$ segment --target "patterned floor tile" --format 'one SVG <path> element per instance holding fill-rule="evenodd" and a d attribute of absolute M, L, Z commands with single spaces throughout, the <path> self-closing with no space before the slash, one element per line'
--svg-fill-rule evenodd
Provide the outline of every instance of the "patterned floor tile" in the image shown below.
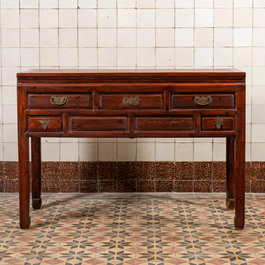
<path fill-rule="evenodd" d="M 226 211 L 225 206 L 225 194 L 140 193 L 103 193 L 101 194 L 43 194 L 43 209 L 31 211 L 32 222 L 30 230 L 20 230 L 18 219 L 18 194 L 0 194 L 0 264 L 26 264 L 31 265 L 54 264 L 65 264 L 74 265 L 85 264 L 130 265 L 215 264 L 250 264 L 261 265 L 265 264 L 265 195 L 247 194 L 246 199 L 246 226 L 243 231 L 235 230 L 233 225 L 234 211 Z"/>

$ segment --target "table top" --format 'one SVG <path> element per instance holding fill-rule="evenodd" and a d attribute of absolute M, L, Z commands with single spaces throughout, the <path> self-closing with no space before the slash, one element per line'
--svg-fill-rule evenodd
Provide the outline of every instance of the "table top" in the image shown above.
<path fill-rule="evenodd" d="M 22 72 L 17 74 L 18 77 L 23 76 L 51 75 L 59 76 L 62 75 L 82 75 L 86 74 L 91 75 L 119 74 L 138 75 L 151 75 L 149 74 L 168 75 L 210 75 L 208 74 L 215 75 L 223 74 L 232 75 L 244 75 L 245 73 L 237 69 L 216 69 L 210 68 L 212 69 L 33 69 Z"/>
<path fill-rule="evenodd" d="M 44 83 L 53 83 L 58 81 L 68 83 L 119 83 L 174 83 L 232 83 L 242 83 L 245 79 L 246 73 L 236 69 L 118 69 L 120 70 L 114 69 L 34 69 L 19 73 L 17 73 L 18 83 L 19 84 L 24 82 L 29 83 L 37 81 Z"/>

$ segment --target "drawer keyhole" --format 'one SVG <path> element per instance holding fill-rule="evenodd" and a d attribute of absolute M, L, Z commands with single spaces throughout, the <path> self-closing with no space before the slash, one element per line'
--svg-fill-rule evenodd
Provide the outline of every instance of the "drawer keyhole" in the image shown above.
<path fill-rule="evenodd" d="M 221 129 L 221 128 L 223 125 L 224 120 L 221 118 L 217 116 L 216 120 L 215 121 L 216 127 L 217 129 Z"/>
<path fill-rule="evenodd" d="M 51 121 L 49 120 L 40 120 L 40 122 L 44 130 L 47 130 L 49 125 Z"/>

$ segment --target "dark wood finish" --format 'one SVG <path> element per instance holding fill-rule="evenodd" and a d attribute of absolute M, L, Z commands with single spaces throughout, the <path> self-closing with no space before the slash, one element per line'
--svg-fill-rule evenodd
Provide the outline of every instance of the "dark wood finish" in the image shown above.
<path fill-rule="evenodd" d="M 128 118 L 126 117 L 121 117 L 118 116 L 114 117 L 71 117 L 70 120 L 70 131 L 128 131 Z"/>
<path fill-rule="evenodd" d="M 172 109 L 223 109 L 234 109 L 234 95 L 232 94 L 202 94 L 199 93 L 195 94 L 172 94 Z M 202 97 L 206 97 L 210 96 L 212 100 L 212 102 L 205 106 L 201 106 L 195 103 L 194 100 L 195 96 Z"/>
<path fill-rule="evenodd" d="M 53 84 L 57 83 L 58 85 L 65 84 L 86 84 L 101 83 L 101 86 L 107 83 L 118 83 L 155 83 L 153 84 L 161 83 L 163 84 L 172 82 L 173 83 L 187 83 L 191 84 L 209 83 L 226 84 L 241 83 L 245 83 L 245 73 L 235 69 L 191 69 L 166 70 L 160 69 L 152 70 L 154 69 L 134 70 L 114 70 L 109 69 L 105 70 L 99 69 L 100 70 L 92 69 L 64 69 L 60 70 L 40 69 L 34 69 L 22 73 L 18 73 L 17 76 L 24 83 L 35 83 L 36 79 L 43 84 L 53 83 Z"/>
<path fill-rule="evenodd" d="M 29 211 L 28 137 L 32 137 L 32 155 L 33 165 L 32 170 L 33 208 L 41 207 L 40 150 L 40 137 L 47 137 L 191 137 L 227 137 L 227 209 L 235 208 L 235 229 L 244 229 L 244 195 L 245 127 L 245 73 L 234 69 L 210 70 L 202 70 L 41 70 L 34 70 L 17 74 L 18 80 L 18 122 L 20 181 L 20 222 L 21 228 L 28 228 L 30 224 Z M 216 128 L 216 117 L 222 118 L 222 127 Z M 198 101 L 195 97 L 200 97 Z"/>
<path fill-rule="evenodd" d="M 153 117 L 155 118 L 149 117 L 144 118 L 142 117 L 136 117 L 135 120 L 135 130 L 138 131 L 150 131 L 148 132 L 157 131 L 194 131 L 194 127 L 193 118 L 191 117 L 176 117 L 178 118 L 172 117 Z"/>
<path fill-rule="evenodd" d="M 237 92 L 237 107 L 238 111 L 237 120 L 237 130 L 238 134 L 235 138 L 235 157 L 234 161 L 235 171 L 235 228 L 239 230 L 243 229 L 245 224 L 245 88 Z"/>
<path fill-rule="evenodd" d="M 32 137 L 31 140 L 31 148 L 32 166 L 31 170 L 32 174 L 32 203 L 33 209 L 40 209 L 42 201 L 41 196 L 41 138 L 39 137 Z"/>
<path fill-rule="evenodd" d="M 232 131 L 230 130 L 234 131 L 235 129 L 235 121 L 234 117 L 224 116 L 218 116 L 220 118 L 223 120 L 223 124 L 219 130 L 216 126 L 216 122 L 217 116 L 216 116 L 212 117 L 202 117 L 202 130 L 209 131 L 228 131 L 226 130 Z"/>
<path fill-rule="evenodd" d="M 163 94 L 134 94 L 124 93 L 120 94 L 120 93 L 115 94 L 110 93 L 112 94 L 99 94 L 99 109 L 113 110 L 134 109 L 163 109 L 164 107 Z M 133 106 L 123 104 L 123 99 L 127 97 L 128 98 L 139 98 L 140 103 L 141 104 Z"/>
<path fill-rule="evenodd" d="M 235 155 L 235 137 L 228 137 L 226 141 L 226 204 L 227 210 L 234 210 L 235 206 L 235 164 L 234 162 L 236 158 Z"/>
<path fill-rule="evenodd" d="M 59 109 L 64 108 L 62 109 L 69 108 L 73 108 L 77 109 L 82 108 L 90 109 L 91 107 L 91 95 L 89 94 L 59 94 L 53 93 L 55 94 L 29 94 L 28 97 L 28 108 L 37 109 Z M 56 105 L 51 103 L 51 98 L 53 97 L 60 98 L 65 97 L 63 98 L 67 98 L 67 103 L 61 106 Z"/>
<path fill-rule="evenodd" d="M 18 116 L 18 148 L 19 170 L 19 198 L 20 220 L 20 227 L 26 229 L 30 227 L 29 201 L 30 191 L 29 167 L 29 138 L 26 134 L 27 128 L 27 118 L 25 114 L 27 98 L 27 94 L 18 86 L 17 102 Z"/>
<path fill-rule="evenodd" d="M 60 116 L 28 116 L 28 131 L 31 132 L 45 132 L 43 131 L 50 132 L 58 132 L 62 131 L 62 117 Z M 47 129 L 44 128 L 41 122 L 44 120 L 50 122 L 47 126 Z"/>

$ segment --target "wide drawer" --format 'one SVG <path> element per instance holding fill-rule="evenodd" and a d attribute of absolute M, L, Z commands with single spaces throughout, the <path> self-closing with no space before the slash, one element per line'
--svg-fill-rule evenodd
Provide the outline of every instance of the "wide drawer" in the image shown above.
<path fill-rule="evenodd" d="M 208 117 L 202 117 L 202 123 L 201 128 L 202 126 L 202 131 L 234 131 L 235 129 L 235 117 L 227 116 L 212 116 Z"/>
<path fill-rule="evenodd" d="M 111 110 L 117 110 L 124 109 L 122 110 L 131 109 L 163 109 L 164 107 L 164 97 L 162 93 L 112 93 L 110 94 L 104 93 L 100 94 L 99 95 L 99 104 L 98 108 L 100 109 Z"/>
<path fill-rule="evenodd" d="M 28 116 L 28 131 L 31 132 L 46 132 L 44 131 L 51 132 L 59 132 L 63 130 L 62 116 Z"/>
<path fill-rule="evenodd" d="M 194 129 L 194 125 L 193 118 L 191 117 L 136 117 L 135 120 L 135 130 L 138 131 L 193 131 Z"/>
<path fill-rule="evenodd" d="M 73 108 L 78 109 L 83 108 L 90 109 L 91 107 L 91 95 L 89 94 L 29 94 L 28 97 L 28 108 L 35 109 L 50 109 L 57 108 L 55 109 L 66 108 Z"/>
<path fill-rule="evenodd" d="M 234 94 L 201 94 L 197 93 L 199 94 L 172 94 L 171 97 L 171 108 L 174 109 L 234 109 L 235 107 L 235 103 Z"/>
<path fill-rule="evenodd" d="M 70 120 L 70 130 L 73 131 L 127 131 L 128 129 L 128 118 L 126 117 L 105 117 L 81 117 L 77 116 L 79 117 L 71 117 Z"/>

